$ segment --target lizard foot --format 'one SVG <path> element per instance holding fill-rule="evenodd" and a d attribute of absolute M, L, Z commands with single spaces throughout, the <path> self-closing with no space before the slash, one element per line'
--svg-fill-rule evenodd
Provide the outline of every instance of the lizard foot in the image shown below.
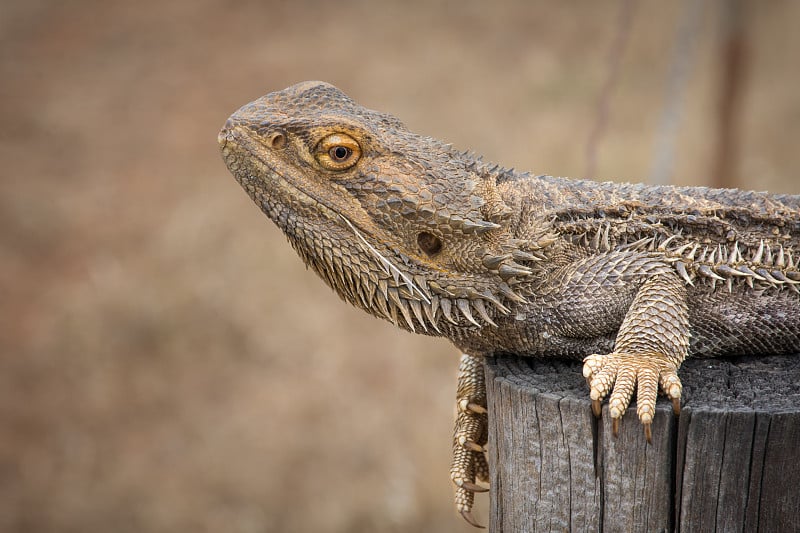
<path fill-rule="evenodd" d="M 484 527 L 477 523 L 471 512 L 476 492 L 485 492 L 489 489 L 477 484 L 476 480 L 488 482 L 489 478 L 488 465 L 485 454 L 485 447 L 488 437 L 488 422 L 483 364 L 482 358 L 464 354 L 461 358 L 459 368 L 457 402 L 457 413 L 453 441 L 453 458 L 450 472 L 450 476 L 456 488 L 455 495 L 456 508 L 466 521 L 476 527 Z"/>
<path fill-rule="evenodd" d="M 666 356 L 659 353 L 638 354 L 616 353 L 606 355 L 594 354 L 584 358 L 583 374 L 589 384 L 594 416 L 600 416 L 601 400 L 611 392 L 609 399 L 609 408 L 614 436 L 618 434 L 619 421 L 628 407 L 635 388 L 637 396 L 637 414 L 644 428 L 647 441 L 651 441 L 651 425 L 655 412 L 656 397 L 660 386 L 665 395 L 672 400 L 673 408 L 676 415 L 680 413 L 680 401 L 682 386 L 677 374 L 677 365 Z"/>

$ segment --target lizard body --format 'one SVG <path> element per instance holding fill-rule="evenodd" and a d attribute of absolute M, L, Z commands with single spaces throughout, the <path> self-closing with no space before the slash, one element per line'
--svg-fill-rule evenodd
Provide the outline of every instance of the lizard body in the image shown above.
<path fill-rule="evenodd" d="M 620 184 L 530 175 L 483 162 L 479 157 L 409 131 L 397 118 L 361 107 L 336 88 L 321 82 L 305 82 L 260 98 L 234 113 L 219 135 L 222 154 L 229 169 L 259 207 L 281 228 L 302 259 L 346 301 L 411 332 L 448 337 L 463 353 L 460 371 L 452 477 L 457 486 L 457 507 L 470 522 L 473 492 L 484 490 L 474 480 L 488 477 L 482 446 L 486 441 L 486 415 L 481 356 L 506 354 L 583 358 L 594 410 L 609 393 L 609 411 L 617 424 L 636 389 L 637 411 L 648 435 L 659 386 L 679 409 L 681 388 L 676 372 L 686 356 L 713 356 L 797 352 L 800 342 L 800 197 L 735 190 Z"/>

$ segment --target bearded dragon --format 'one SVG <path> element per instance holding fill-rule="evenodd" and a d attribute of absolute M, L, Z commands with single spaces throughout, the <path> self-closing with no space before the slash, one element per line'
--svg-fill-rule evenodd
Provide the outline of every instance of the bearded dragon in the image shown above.
<path fill-rule="evenodd" d="M 686 357 L 716 357 L 728 354 L 781 354 L 800 350 L 800 196 L 693 187 L 650 186 L 538 176 L 501 167 L 435 139 L 412 133 L 395 117 L 362 107 L 335 87 L 324 82 L 305 82 L 261 97 L 233 113 L 218 136 L 225 165 L 261 210 L 278 225 L 303 261 L 345 301 L 409 331 L 448 338 L 461 352 L 451 477 L 456 487 L 456 508 L 471 524 L 474 493 L 489 490 L 475 482 L 489 478 L 485 454 L 487 416 L 482 357 L 509 354 L 583 359 L 592 408 L 597 416 L 606 396 L 615 431 L 636 391 L 636 410 L 648 439 L 659 388 L 680 412 L 681 387 L 677 371 Z"/>

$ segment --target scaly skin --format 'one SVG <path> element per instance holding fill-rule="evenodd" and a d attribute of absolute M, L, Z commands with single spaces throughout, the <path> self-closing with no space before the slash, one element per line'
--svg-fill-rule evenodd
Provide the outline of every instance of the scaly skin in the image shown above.
<path fill-rule="evenodd" d="M 636 390 L 637 412 L 648 436 L 659 386 L 679 409 L 681 387 L 676 371 L 685 357 L 798 352 L 800 343 L 800 197 L 741 191 L 602 183 L 530 175 L 492 165 L 434 139 L 411 133 L 394 117 L 363 108 L 331 85 L 308 81 L 263 97 L 233 113 L 218 137 L 225 164 L 259 207 L 281 228 L 302 259 L 347 302 L 407 330 L 449 338 L 463 353 L 460 373 L 452 474 L 458 510 L 474 525 L 471 510 L 476 477 L 485 481 L 486 404 L 481 357 L 498 354 L 582 358 L 595 414 L 607 395 L 615 428 Z"/>

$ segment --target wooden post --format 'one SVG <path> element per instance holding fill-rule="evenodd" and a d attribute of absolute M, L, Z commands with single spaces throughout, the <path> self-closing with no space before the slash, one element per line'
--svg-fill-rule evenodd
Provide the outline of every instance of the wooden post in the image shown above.
<path fill-rule="evenodd" d="M 486 360 L 487 393 L 490 413 L 489 460 L 491 475 L 491 502 L 490 532 L 579 531 L 800 531 L 800 356 L 773 356 L 688 360 L 681 368 L 684 402 L 680 417 L 673 416 L 670 403 L 660 398 L 652 429 L 652 444 L 648 444 L 632 407 L 622 421 L 618 438 L 613 437 L 606 405 L 601 420 L 593 418 L 580 362 L 507 357 Z"/>

